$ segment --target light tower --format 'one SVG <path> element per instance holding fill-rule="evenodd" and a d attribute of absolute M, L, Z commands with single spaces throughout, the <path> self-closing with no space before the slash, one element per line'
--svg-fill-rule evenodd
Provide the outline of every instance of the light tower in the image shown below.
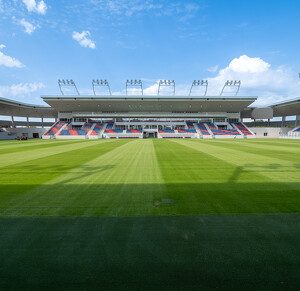
<path fill-rule="evenodd" d="M 140 88 L 141 91 L 141 95 L 143 95 L 143 88 L 142 81 L 140 80 L 126 80 L 126 97 L 128 94 L 128 89 L 131 88 Z"/>
<path fill-rule="evenodd" d="M 103 87 L 107 87 L 110 97 L 112 95 L 111 92 L 109 84 L 107 80 L 97 80 L 99 79 L 95 80 L 93 78 L 92 82 L 92 86 L 95 97 L 97 95 L 95 89 L 96 86 Z"/>
<path fill-rule="evenodd" d="M 70 86 L 74 87 L 78 95 L 80 95 L 75 83 L 72 79 L 68 80 L 69 79 L 64 80 L 66 79 L 59 80 L 61 79 L 58 79 L 58 83 L 60 90 L 63 96 L 64 95 L 65 95 L 62 89 L 62 87 L 70 87 Z"/>
<path fill-rule="evenodd" d="M 160 95 L 160 91 L 161 87 L 173 87 L 173 96 L 175 96 L 175 81 L 173 80 L 161 80 L 159 81 L 158 92 L 158 96 Z"/>
<path fill-rule="evenodd" d="M 235 92 L 234 96 L 237 96 L 238 93 L 241 85 L 241 81 L 239 80 L 227 80 L 224 85 L 222 90 L 220 94 L 220 96 L 222 96 L 226 87 L 231 87 L 235 88 L 236 92 Z"/>
<path fill-rule="evenodd" d="M 208 81 L 206 80 L 194 80 L 192 84 L 190 89 L 189 96 L 191 95 L 192 91 L 193 88 L 196 87 L 205 87 L 205 91 L 203 96 L 206 96 L 208 88 Z"/>

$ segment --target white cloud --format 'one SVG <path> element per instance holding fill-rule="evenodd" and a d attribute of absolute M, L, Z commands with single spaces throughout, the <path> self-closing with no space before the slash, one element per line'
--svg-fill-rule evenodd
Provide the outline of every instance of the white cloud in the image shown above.
<path fill-rule="evenodd" d="M 24 27 L 25 31 L 25 33 L 30 34 L 34 32 L 38 26 L 36 26 L 27 21 L 23 18 L 19 20 L 15 20 L 17 19 L 14 17 L 12 18 L 14 22 Z"/>
<path fill-rule="evenodd" d="M 31 12 L 35 12 L 39 14 L 45 15 L 46 14 L 47 6 L 45 2 L 43 0 L 35 2 L 37 1 L 34 0 L 22 0 L 23 2 L 26 6 L 28 11 Z"/>
<path fill-rule="evenodd" d="M 107 14 L 125 16 L 129 17 L 135 14 L 140 12 L 145 11 L 156 9 L 160 9 L 164 6 L 161 4 L 154 4 L 152 0 L 130 0 L 132 1 L 124 0 L 111 0 L 107 1 L 97 0 L 91 0 L 91 3 L 95 5 L 96 9 L 101 10 Z"/>
<path fill-rule="evenodd" d="M 5 53 L 0 52 L 0 66 L 13 67 L 21 68 L 25 66 L 18 60 L 17 59 L 4 54 Z M 5 45 L 1 43 L 0 48 L 1 49 L 5 48 Z"/>
<path fill-rule="evenodd" d="M 215 73 L 218 69 L 219 67 L 220 66 L 217 65 L 213 66 L 207 69 L 207 71 L 212 72 L 210 73 Z"/>
<path fill-rule="evenodd" d="M 82 47 L 87 47 L 93 49 L 97 48 L 96 47 L 95 43 L 89 38 L 87 37 L 90 36 L 90 32 L 88 31 L 82 31 L 81 33 L 74 31 L 72 35 L 72 38 L 78 42 Z"/>
<path fill-rule="evenodd" d="M 212 78 L 208 78 L 209 84 L 208 95 L 219 95 L 224 84 L 228 80 L 241 80 L 241 87 L 239 95 L 250 96 L 259 96 L 258 101 L 255 103 L 261 105 L 273 103 L 286 99 L 294 98 L 299 94 L 300 88 L 297 75 L 288 68 L 283 66 L 275 68 L 272 68 L 270 64 L 258 57 L 251 58 L 246 55 L 243 55 L 238 58 L 233 59 L 227 67 L 219 71 L 216 77 Z M 229 90 L 224 92 L 230 94 Z"/>
<path fill-rule="evenodd" d="M 271 65 L 259 58 L 255 57 L 256 58 L 251 58 L 246 55 L 243 55 L 238 58 L 233 59 L 230 63 L 228 67 L 220 71 L 221 74 L 225 74 L 228 70 L 229 73 L 230 71 L 240 73 L 259 73 L 268 71 Z"/>
<path fill-rule="evenodd" d="M 18 96 L 19 97 L 23 97 L 26 95 L 28 95 L 40 89 L 45 87 L 43 83 L 18 83 L 20 84 L 16 84 L 9 86 L 0 86 L 0 96 L 5 97 L 14 97 Z"/>

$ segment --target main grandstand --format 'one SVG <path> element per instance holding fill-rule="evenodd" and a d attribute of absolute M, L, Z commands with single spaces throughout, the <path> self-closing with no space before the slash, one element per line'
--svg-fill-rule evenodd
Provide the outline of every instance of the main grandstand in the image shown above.
<path fill-rule="evenodd" d="M 188 95 L 175 96 L 175 81 L 160 80 L 157 96 L 144 96 L 141 81 L 133 80 L 126 82 L 126 95 L 112 95 L 107 80 L 92 81 L 94 95 L 80 95 L 74 82 L 67 80 L 59 80 L 59 86 L 62 95 L 54 96 L 45 95 L 40 97 L 47 105 L 42 106 L 21 103 L 2 98 L 0 100 L 0 115 L 10 116 L 12 121 L 1 121 L 2 129 L 0 133 L 0 139 L 10 139 L 20 135 L 49 139 L 99 139 L 106 138 L 113 139 L 161 138 L 165 139 L 174 138 L 222 139 L 227 138 L 254 138 L 260 133 L 255 132 L 243 122 L 243 118 L 249 118 L 254 120 L 265 119 L 281 116 L 283 128 L 286 116 L 297 115 L 295 127 L 279 133 L 294 139 L 300 137 L 299 128 L 299 99 L 262 108 L 253 107 L 252 105 L 258 98 L 254 96 L 238 96 L 240 81 L 226 81 L 220 96 L 206 96 L 208 81 L 194 81 Z M 73 86 L 78 95 L 65 95 L 63 90 L 64 86 Z M 107 87 L 109 94 L 97 95 L 95 88 L 100 85 Z M 167 86 L 172 88 L 172 94 L 168 96 L 162 96 L 159 88 Z M 129 86 L 141 86 L 140 94 L 130 95 Z M 196 85 L 205 88 L 204 94 L 192 95 L 193 89 Z M 41 118 L 41 122 L 32 124 L 28 121 L 30 117 Z M 26 122 L 16 122 L 14 116 L 27 117 Z M 225 89 L 234 87 L 235 92 L 230 91 L 231 96 L 224 96 Z M 53 123 L 44 122 L 44 118 L 51 118 L 57 120 Z"/>
<path fill-rule="evenodd" d="M 236 138 L 254 137 L 253 133 L 240 121 L 240 112 L 257 99 L 254 97 L 209 97 L 171 96 L 167 97 L 153 96 L 132 96 L 128 97 L 120 96 L 102 96 L 98 97 L 82 96 L 42 96 L 43 100 L 58 112 L 58 121 L 48 132 L 43 135 L 43 138 L 56 138 L 60 139 L 71 138 L 144 138 L 148 137 L 167 138 Z"/>

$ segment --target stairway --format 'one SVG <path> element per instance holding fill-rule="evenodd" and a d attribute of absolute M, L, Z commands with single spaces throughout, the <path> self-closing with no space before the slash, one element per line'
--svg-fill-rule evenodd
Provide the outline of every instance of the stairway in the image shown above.
<path fill-rule="evenodd" d="M 197 134 L 198 132 L 199 138 L 203 139 L 203 135 L 198 126 L 197 123 L 193 123 L 194 129 L 195 127 Z"/>
<path fill-rule="evenodd" d="M 91 134 L 93 131 L 96 125 L 96 123 L 94 123 L 90 129 L 87 134 L 87 138 L 91 138 Z"/>
<path fill-rule="evenodd" d="M 62 130 L 67 128 L 69 124 L 67 123 L 63 125 L 54 135 L 55 137 L 59 135 L 60 134 Z"/>
<path fill-rule="evenodd" d="M 101 138 L 107 126 L 107 123 L 105 123 L 100 131 L 98 135 L 98 138 Z"/>
<path fill-rule="evenodd" d="M 231 126 L 238 131 L 241 136 L 243 136 L 243 138 L 247 138 L 246 137 L 242 132 L 234 123 L 230 123 Z"/>
<path fill-rule="evenodd" d="M 212 137 L 212 138 L 216 138 L 215 137 L 207 123 L 204 123 L 204 125 L 209 133 Z"/>

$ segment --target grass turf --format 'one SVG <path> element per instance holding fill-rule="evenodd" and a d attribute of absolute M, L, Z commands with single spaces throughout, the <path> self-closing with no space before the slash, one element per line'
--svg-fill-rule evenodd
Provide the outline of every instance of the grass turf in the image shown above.
<path fill-rule="evenodd" d="M 139 288 L 156 288 L 236 287 L 243 282 L 249 287 L 291 288 L 298 284 L 299 244 L 300 144 L 297 140 L 95 140 L 86 141 L 40 140 L 27 142 L 7 141 L 0 142 L 0 237 L 0 261 L 4 262 L 0 268 L 0 281 L 3 287 L 42 287 L 58 285 L 65 288 L 94 287 L 102 282 L 104 287 Z M 165 199 L 172 199 L 173 203 L 164 203 Z M 112 219 L 104 216 L 117 216 Z"/>

